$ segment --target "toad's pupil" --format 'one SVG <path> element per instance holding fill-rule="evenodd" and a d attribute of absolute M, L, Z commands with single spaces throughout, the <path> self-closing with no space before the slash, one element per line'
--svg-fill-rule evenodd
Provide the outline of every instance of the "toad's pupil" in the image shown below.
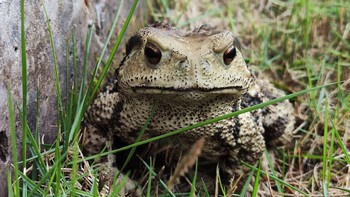
<path fill-rule="evenodd" d="M 228 65 L 233 61 L 236 56 L 236 48 L 233 46 L 231 46 L 231 47 L 227 49 L 224 53 L 223 60 L 224 58 L 224 62 L 227 66 Z"/>

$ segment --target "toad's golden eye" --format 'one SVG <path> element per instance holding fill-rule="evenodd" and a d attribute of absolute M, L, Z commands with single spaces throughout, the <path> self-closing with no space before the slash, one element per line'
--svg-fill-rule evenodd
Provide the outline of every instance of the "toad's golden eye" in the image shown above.
<path fill-rule="evenodd" d="M 227 48 L 223 55 L 223 59 L 225 64 L 228 65 L 233 61 L 236 56 L 236 46 L 235 48 L 232 44 L 228 49 Z"/>
<path fill-rule="evenodd" d="M 155 45 L 151 43 L 146 43 L 146 45 L 144 49 L 144 52 L 145 56 L 149 63 L 154 65 L 155 64 L 159 63 L 159 62 L 161 59 L 162 55 L 160 49 Z"/>

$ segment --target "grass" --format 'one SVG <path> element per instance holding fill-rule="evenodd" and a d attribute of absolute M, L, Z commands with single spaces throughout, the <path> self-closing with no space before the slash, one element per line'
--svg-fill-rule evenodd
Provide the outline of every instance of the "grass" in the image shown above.
<path fill-rule="evenodd" d="M 24 1 L 21 1 L 20 7 L 21 13 L 21 48 L 22 66 L 21 64 L 22 72 L 22 114 L 21 119 L 22 125 L 26 125 L 27 123 L 27 76 L 26 55 L 26 48 L 25 37 L 24 16 Z M 22 127 L 22 138 L 21 140 L 23 144 L 27 144 L 26 135 L 27 137 L 27 127 Z M 26 157 L 23 157 L 23 163 L 22 165 L 24 173 L 26 172 L 27 168 L 27 166 Z M 23 181 L 23 193 L 27 193 L 27 183 Z M 25 155 L 27 152 L 27 147 L 23 145 L 22 150 L 22 155 Z M 17 187 L 16 189 L 16 193 L 13 194 L 18 194 L 19 189 Z M 14 133 L 11 134 L 14 135 Z"/>
<path fill-rule="evenodd" d="M 76 65 L 76 39 L 73 31 L 71 42 L 73 49 L 73 65 L 68 65 L 68 58 L 66 67 L 73 66 L 75 77 L 72 90 L 67 85 L 64 97 L 70 102 L 63 103 L 59 75 L 59 66 L 56 60 L 56 55 L 49 19 L 46 15 L 55 68 L 53 76 L 57 93 L 58 133 L 56 143 L 51 146 L 40 145 L 37 136 L 33 136 L 27 124 L 26 99 L 27 87 L 25 34 L 23 27 L 21 40 L 22 48 L 22 79 L 23 95 L 22 108 L 18 109 L 22 120 L 22 142 L 29 145 L 22 147 L 23 159 L 17 163 L 17 156 L 14 106 L 11 94 L 11 87 L 8 87 L 9 119 L 12 149 L 13 167 L 13 177 L 8 174 L 9 196 L 98 196 L 98 171 L 95 164 L 87 161 L 118 152 L 131 149 L 130 156 L 137 146 L 149 143 L 250 111 L 287 99 L 293 102 L 301 130 L 295 134 L 294 139 L 290 146 L 265 152 L 264 158 L 256 167 L 245 163 L 251 170 L 249 178 L 253 184 L 246 184 L 237 196 L 253 195 L 286 196 L 302 195 L 307 196 L 321 195 L 326 196 L 350 196 L 349 154 L 350 128 L 349 122 L 350 82 L 350 22 L 350 2 L 344 0 L 314 1 L 303 0 L 285 1 L 239 1 L 222 3 L 203 0 L 186 0 L 174 2 L 160 0 L 156 1 L 147 2 L 153 20 L 168 20 L 176 26 L 184 28 L 193 27 L 203 23 L 208 23 L 227 28 L 239 36 L 243 46 L 243 52 L 251 68 L 257 72 L 259 76 L 265 75 L 278 87 L 286 91 L 289 95 L 254 106 L 155 137 L 126 146 L 122 148 L 87 157 L 81 154 L 78 144 L 80 133 L 80 124 L 85 110 L 99 89 L 116 53 L 137 4 L 136 0 L 112 48 L 111 53 L 103 68 L 100 68 L 107 49 L 107 41 L 98 59 L 94 70 L 88 80 L 87 62 L 93 27 L 89 27 L 83 65 Z M 153 159 L 148 162 L 142 161 L 148 174 L 144 192 L 146 196 L 160 195 L 167 196 L 177 196 L 181 194 L 170 190 L 151 165 L 157 161 Z M 192 184 L 191 190 L 181 195 L 188 196 L 210 196 L 205 184 L 200 192 L 194 183 L 203 182 L 197 175 L 197 163 L 193 172 L 185 175 Z M 115 177 L 112 193 L 104 195 L 115 196 L 127 182 L 127 176 L 123 176 L 120 180 Z M 25 21 L 23 0 L 21 0 L 21 22 L 22 28 Z M 231 194 L 222 185 L 218 176 L 218 186 L 223 194 Z M 112 28 L 114 28 L 123 6 L 119 6 Z M 81 80 L 76 77 L 78 68 L 83 70 Z M 111 40 L 111 33 L 106 40 Z M 30 154 L 26 156 L 27 149 Z"/>

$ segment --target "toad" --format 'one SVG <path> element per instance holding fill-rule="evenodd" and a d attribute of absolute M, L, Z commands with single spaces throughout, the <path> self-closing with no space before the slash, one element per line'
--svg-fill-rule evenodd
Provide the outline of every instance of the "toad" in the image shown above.
<path fill-rule="evenodd" d="M 146 139 L 235 111 L 285 95 L 282 90 L 277 89 L 265 79 L 255 79 L 245 61 L 242 55 L 240 42 L 230 31 L 217 29 L 204 25 L 192 31 L 186 31 L 174 28 L 166 24 L 154 24 L 140 30 L 130 38 L 126 46 L 126 54 L 120 66 L 116 71 L 116 80 L 107 84 L 105 90 L 100 93 L 88 109 L 85 115 L 84 123 L 87 133 L 84 147 L 88 155 L 97 154 L 109 144 L 106 148 L 118 147 L 118 143 L 130 144 L 134 143 L 154 106 L 158 105 L 141 139 Z M 251 164 L 259 160 L 266 148 L 284 145 L 291 140 L 295 122 L 292 104 L 286 99 L 285 101 L 260 109 L 197 128 L 170 138 L 162 139 L 162 144 L 166 144 L 177 152 L 187 151 L 199 138 L 204 138 L 205 142 L 201 155 L 201 160 L 207 163 L 219 164 L 220 171 L 228 177 L 236 177 L 245 172 L 240 160 Z"/>

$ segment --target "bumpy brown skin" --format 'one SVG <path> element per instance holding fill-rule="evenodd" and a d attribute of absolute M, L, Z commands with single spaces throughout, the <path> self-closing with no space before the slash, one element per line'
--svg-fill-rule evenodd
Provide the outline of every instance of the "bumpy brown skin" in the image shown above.
<path fill-rule="evenodd" d="M 101 92 L 85 114 L 84 124 L 88 130 L 84 147 L 87 154 L 97 154 L 105 147 L 108 140 L 113 145 L 113 139 L 117 139 L 129 144 L 134 142 L 157 100 L 159 98 L 158 107 L 143 137 L 145 139 L 197 123 L 215 117 L 285 95 L 282 91 L 276 89 L 266 80 L 254 79 L 241 54 L 238 40 L 229 31 L 220 31 L 207 26 L 203 26 L 191 32 L 182 31 L 163 24 L 157 24 L 138 31 L 129 41 L 127 45 L 127 53 L 120 67 L 116 72 L 116 80 L 108 85 L 105 90 Z M 261 157 L 266 146 L 271 147 L 283 145 L 291 140 L 295 121 L 292 113 L 293 109 L 288 100 L 256 111 L 242 114 L 238 116 L 198 128 L 165 140 L 173 149 L 187 151 L 193 143 L 201 137 L 205 137 L 205 145 L 201 155 L 202 159 L 210 163 L 220 163 L 221 171 L 230 177 L 238 177 L 243 168 L 239 163 L 240 160 L 251 163 L 256 162 Z M 159 62 L 156 56 L 149 57 L 147 46 L 161 54 Z M 234 48 L 231 54 L 232 61 L 224 54 Z"/>

